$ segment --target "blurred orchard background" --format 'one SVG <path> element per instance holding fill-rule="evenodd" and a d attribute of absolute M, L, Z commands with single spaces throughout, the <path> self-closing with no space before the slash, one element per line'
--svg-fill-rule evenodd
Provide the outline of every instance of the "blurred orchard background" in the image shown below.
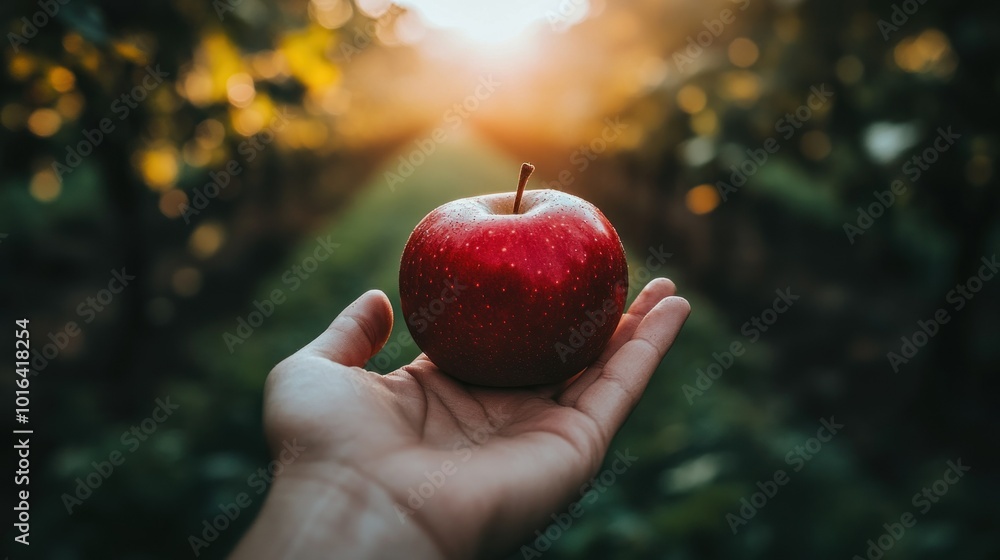
<path fill-rule="evenodd" d="M 369 287 L 385 290 L 398 310 L 398 259 L 409 231 L 427 211 L 453 198 L 512 189 L 521 160 L 539 166 L 529 188 L 555 187 L 595 202 L 617 226 L 631 260 L 633 296 L 651 274 L 673 277 L 695 312 L 613 447 L 640 457 L 541 555 L 551 558 L 875 558 L 870 544 L 909 511 L 917 522 L 900 537 L 883 536 L 884 558 L 1000 558 L 997 455 L 1000 280 L 969 281 L 1000 247 L 1000 191 L 997 187 L 1000 16 L 996 2 L 760 0 L 550 0 L 535 2 L 416 0 L 175 0 L 159 2 L 16 0 L 0 7 L 5 40 L 0 77 L 0 246 L 4 322 L 28 316 L 36 350 L 51 342 L 32 379 L 32 548 L 45 558 L 185 558 L 193 555 L 188 539 L 244 491 L 253 502 L 200 556 L 225 557 L 264 501 L 247 478 L 270 462 L 261 435 L 261 387 L 269 368 L 313 337 L 349 302 Z M 180 407 L 136 447 L 121 436 L 168 397 Z M 958 458 L 972 469 L 925 510 L 912 497 L 934 484 Z M 371 367 L 385 373 L 416 355 L 398 320 L 387 351 Z M 286 297 L 252 332 L 233 343 L 238 327 L 277 289 Z M 781 468 L 791 480 L 763 505 L 753 494 Z M 125 460 L 110 476 L 95 478 L 93 465 L 118 450 Z M 819 448 L 810 439 L 830 416 L 845 427 Z M 88 475 L 101 485 L 67 512 L 67 499 Z M 121 267 L 136 278 L 117 295 L 101 292 Z M 784 314 L 766 312 L 785 288 L 800 297 Z M 930 337 L 914 334 L 940 309 L 949 317 Z M 310 263 L 319 239 L 338 245 L 329 259 Z M 762 315 L 773 323 L 755 336 L 743 324 Z M 748 350 L 731 361 L 724 354 L 735 341 Z M 959 285 L 979 290 L 971 300 L 952 291 Z"/>

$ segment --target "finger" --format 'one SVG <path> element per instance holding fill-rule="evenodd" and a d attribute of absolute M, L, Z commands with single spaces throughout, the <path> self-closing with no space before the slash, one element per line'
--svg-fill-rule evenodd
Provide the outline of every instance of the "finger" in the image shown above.
<path fill-rule="evenodd" d="M 654 371 L 674 341 L 690 312 L 690 305 L 685 299 L 678 297 L 669 297 L 659 302 L 643 319 L 630 340 L 622 346 L 608 362 L 598 378 L 580 395 L 575 407 L 592 418 L 603 431 L 604 441 L 608 442 L 621 426 L 637 403 Z"/>
<path fill-rule="evenodd" d="M 603 366 L 625 343 L 629 341 L 642 320 L 661 300 L 676 294 L 676 286 L 669 278 L 656 278 L 646 285 L 623 316 L 615 333 L 605 349 L 594 364 Z"/>
<path fill-rule="evenodd" d="M 361 367 L 380 350 L 387 340 L 393 324 L 392 308 L 387 296 L 379 290 L 371 290 L 364 294 L 342 311 L 323 333 L 305 347 L 302 351 L 323 356 L 334 362 L 344 365 Z"/>
<path fill-rule="evenodd" d="M 622 317 L 616 330 L 608 344 L 596 361 L 581 375 L 567 384 L 559 399 L 560 404 L 567 406 L 573 406 L 580 395 L 585 390 L 600 376 L 604 366 L 618 350 L 630 340 L 642 320 L 653 307 L 666 297 L 673 296 L 676 292 L 676 288 L 673 282 L 666 278 L 656 278 L 647 284 L 636 298 L 626 313 Z"/>

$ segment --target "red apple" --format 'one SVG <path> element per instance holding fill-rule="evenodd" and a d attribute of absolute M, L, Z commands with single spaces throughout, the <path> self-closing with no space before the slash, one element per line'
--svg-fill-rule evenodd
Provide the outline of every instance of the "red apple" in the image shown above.
<path fill-rule="evenodd" d="M 627 261 L 618 234 L 600 210 L 581 198 L 554 190 L 523 191 L 533 166 L 523 163 L 517 193 L 494 194 L 456 200 L 436 208 L 419 223 L 405 245 L 400 268 L 400 292 L 403 314 L 414 341 L 442 371 L 460 380 L 479 385 L 503 387 L 554 383 L 570 378 L 592 363 L 609 341 L 621 318 L 628 289 Z"/>

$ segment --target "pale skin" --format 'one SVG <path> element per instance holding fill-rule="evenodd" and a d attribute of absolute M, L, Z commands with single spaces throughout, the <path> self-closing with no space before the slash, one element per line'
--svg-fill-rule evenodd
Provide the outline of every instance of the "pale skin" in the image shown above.
<path fill-rule="evenodd" d="M 677 336 L 691 309 L 687 301 L 676 296 L 673 282 L 661 278 L 648 283 L 630 307 L 599 360 L 565 384 L 519 389 L 491 389 L 463 384 L 442 373 L 425 355 L 384 376 L 362 368 L 381 349 L 392 329 L 392 309 L 384 293 L 369 291 L 345 309 L 318 338 L 276 366 L 265 383 L 264 421 L 267 438 L 277 459 L 290 442 L 305 450 L 287 462 L 274 484 L 260 514 L 233 553 L 235 559 L 388 558 L 441 559 L 494 558 L 514 551 L 534 530 L 543 528 L 572 501 L 580 498 L 580 487 L 598 472 L 613 437 L 637 403 L 656 368 Z M 412 497 L 423 489 L 420 501 Z"/>

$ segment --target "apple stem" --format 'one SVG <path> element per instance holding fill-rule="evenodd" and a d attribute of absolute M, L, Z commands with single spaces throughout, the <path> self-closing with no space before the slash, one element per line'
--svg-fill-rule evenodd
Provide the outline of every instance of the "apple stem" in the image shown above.
<path fill-rule="evenodd" d="M 513 214 L 517 214 L 520 206 L 520 204 L 525 187 L 528 180 L 535 168 L 531 163 L 522 163 L 516 196 L 514 203 Z"/>

